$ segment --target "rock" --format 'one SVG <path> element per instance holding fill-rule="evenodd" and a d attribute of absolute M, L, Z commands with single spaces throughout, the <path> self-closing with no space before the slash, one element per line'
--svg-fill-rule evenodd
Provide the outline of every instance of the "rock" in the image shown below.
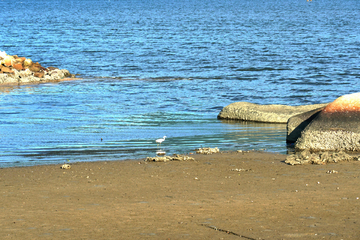
<path fill-rule="evenodd" d="M 32 75 L 32 73 L 29 69 L 25 69 L 27 70 L 21 71 L 18 73 L 20 78 L 23 79 L 25 79 Z"/>
<path fill-rule="evenodd" d="M 39 78 L 43 78 L 45 74 L 43 73 L 45 72 L 36 72 L 35 71 L 34 76 Z"/>
<path fill-rule="evenodd" d="M 22 63 L 25 63 L 23 62 L 27 59 L 24 57 L 18 57 L 17 56 L 16 61 L 18 61 Z"/>
<path fill-rule="evenodd" d="M 207 155 L 215 153 L 219 153 L 221 151 L 216 147 L 214 148 L 202 148 L 196 149 L 196 153 L 199 154 L 207 154 Z"/>
<path fill-rule="evenodd" d="M 26 68 L 32 65 L 32 60 L 31 59 L 28 59 L 24 60 L 24 67 L 26 67 Z"/>
<path fill-rule="evenodd" d="M 57 70 L 59 69 L 55 67 L 51 67 L 51 66 L 47 68 L 49 71 Z"/>
<path fill-rule="evenodd" d="M 12 71 L 10 67 L 0 66 L 1 71 L 4 73 L 9 73 L 13 74 L 14 73 L 13 69 Z"/>
<path fill-rule="evenodd" d="M 41 65 L 38 63 L 33 63 L 27 68 L 33 72 L 39 72 L 41 68 Z"/>
<path fill-rule="evenodd" d="M 11 56 L 6 56 L 4 60 L 4 62 L 5 66 L 9 67 L 12 66 L 12 62 L 14 58 Z"/>
<path fill-rule="evenodd" d="M 19 71 L 24 70 L 23 66 L 21 62 L 15 62 L 12 66 L 13 68 Z"/>
<path fill-rule="evenodd" d="M 325 151 L 343 150 L 346 151 L 360 151 L 360 93 L 355 93 L 340 97 L 333 102 L 329 104 L 320 112 L 317 115 L 306 128 L 302 131 L 301 136 L 295 143 L 295 149 L 298 150 Z"/>
<path fill-rule="evenodd" d="M 287 123 L 287 133 L 286 142 L 289 143 L 295 143 L 297 140 L 301 135 L 301 133 L 306 127 L 324 108 L 325 107 L 321 107 L 307 112 L 296 115 L 290 118 L 289 119 Z"/>
<path fill-rule="evenodd" d="M 177 161 L 187 161 L 191 160 L 194 161 L 194 158 L 184 155 L 179 155 L 177 154 L 173 156 L 153 157 L 148 157 L 144 160 L 147 162 L 160 162 Z"/>
<path fill-rule="evenodd" d="M 7 55 L 6 52 L 0 51 L 0 59 L 4 59 Z"/>
<path fill-rule="evenodd" d="M 67 164 L 63 164 L 60 168 L 63 169 L 71 169 L 71 165 Z"/>
<path fill-rule="evenodd" d="M 298 152 L 294 154 L 287 156 L 285 163 L 287 163 L 291 165 L 314 164 L 319 164 L 334 163 L 344 161 L 359 161 L 360 157 L 357 155 L 351 155 L 343 151 L 335 152 L 328 152 L 330 151 L 323 152 L 311 153 L 310 151 L 306 150 L 304 151 Z"/>
<path fill-rule="evenodd" d="M 298 106 L 276 105 L 260 105 L 252 103 L 244 102 L 236 102 L 224 107 L 217 117 L 220 119 L 233 119 L 238 120 L 259 122 L 280 123 L 287 123 L 288 119 L 293 116 L 306 112 L 319 108 L 326 106 L 328 104 L 322 104 L 306 105 Z"/>
<path fill-rule="evenodd" d="M 72 74 L 67 70 L 63 69 L 62 72 L 64 75 L 64 77 L 73 77 L 76 76 Z"/>

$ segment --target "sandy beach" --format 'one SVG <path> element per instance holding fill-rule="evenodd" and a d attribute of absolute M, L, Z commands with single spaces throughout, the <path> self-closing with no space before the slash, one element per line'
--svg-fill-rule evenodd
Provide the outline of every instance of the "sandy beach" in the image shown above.
<path fill-rule="evenodd" d="M 284 163 L 286 155 L 257 152 L 230 152 L 210 155 L 191 155 L 196 161 L 173 162 L 146 162 L 139 160 L 73 163 L 70 169 L 61 169 L 59 165 L 10 168 L 0 169 L 1 202 L 0 239 L 360 239 L 359 229 L 360 217 L 359 211 L 360 195 L 359 177 L 360 173 L 359 162 L 344 162 L 335 164 L 290 166 Z"/>

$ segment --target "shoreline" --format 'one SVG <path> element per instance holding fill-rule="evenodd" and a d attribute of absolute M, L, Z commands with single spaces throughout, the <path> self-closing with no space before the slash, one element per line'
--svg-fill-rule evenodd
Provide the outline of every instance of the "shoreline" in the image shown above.
<path fill-rule="evenodd" d="M 177 155 L 184 156 L 194 157 L 195 156 L 199 156 L 203 154 L 196 153 L 196 151 L 188 151 L 188 153 L 175 153 L 162 155 L 158 155 L 154 153 L 150 153 L 146 155 L 132 157 L 128 156 L 121 158 L 116 159 L 112 158 L 107 160 L 102 159 L 90 160 L 75 160 L 65 159 L 61 160 L 42 163 L 41 161 L 36 162 L 32 161 L 25 162 L 27 163 L 31 163 L 30 165 L 24 164 L 26 165 L 20 165 L 4 166 L 7 164 L 9 165 L 15 162 L 3 162 L 2 166 L 0 163 L 0 169 L 15 168 L 25 168 L 29 167 L 57 165 L 68 164 L 75 164 L 88 162 L 91 163 L 97 163 L 119 161 L 140 161 L 140 162 L 144 161 L 148 158 L 165 157 L 165 156 L 169 157 Z M 250 152 L 257 152 L 267 154 L 275 154 L 282 155 L 286 157 L 295 153 L 288 149 L 286 153 L 282 152 L 273 151 L 269 151 L 266 149 L 231 150 L 226 150 L 222 150 L 217 154 L 235 154 L 241 152 L 247 153 Z"/>
<path fill-rule="evenodd" d="M 237 239 L 241 236 L 250 239 L 334 239 L 358 239 L 360 234 L 357 226 L 360 219 L 358 207 L 360 203 L 360 188 L 356 180 L 360 175 L 359 162 L 341 162 L 336 164 L 291 166 L 284 163 L 286 155 L 262 152 L 226 152 L 212 155 L 190 155 L 196 161 L 146 162 L 139 160 L 128 160 L 96 162 L 79 162 L 71 164 L 71 169 L 60 169 L 61 164 L 24 167 L 0 168 L 0 184 L 2 191 L 1 209 L 3 213 L 0 222 L 2 229 L 0 235 L 2 239 L 178 239 Z M 326 173 L 330 170 L 337 170 L 332 173 Z"/>

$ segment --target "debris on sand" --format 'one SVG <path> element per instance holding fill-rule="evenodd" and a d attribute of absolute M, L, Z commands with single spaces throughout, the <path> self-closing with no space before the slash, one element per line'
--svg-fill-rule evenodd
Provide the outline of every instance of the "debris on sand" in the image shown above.
<path fill-rule="evenodd" d="M 245 171 L 243 172 L 253 171 L 250 169 L 242 169 L 234 168 L 236 169 L 231 169 L 231 171 L 235 171 L 240 172 Z"/>
<path fill-rule="evenodd" d="M 191 157 L 184 155 L 175 154 L 174 156 L 168 156 L 158 157 L 160 156 L 154 157 L 147 157 L 145 160 L 145 162 L 160 162 L 177 161 L 194 161 L 195 159 Z"/>
<path fill-rule="evenodd" d="M 294 154 L 287 156 L 285 163 L 287 163 L 291 165 L 314 164 L 319 164 L 334 163 L 344 161 L 360 161 L 360 156 L 358 155 L 351 155 L 343 151 L 333 152 L 328 151 L 311 153 L 310 151 L 306 150 L 305 151 L 297 152 Z"/>
<path fill-rule="evenodd" d="M 64 169 L 70 169 L 71 167 L 72 166 L 68 164 L 64 164 L 59 168 Z"/>
<path fill-rule="evenodd" d="M 199 154 L 209 154 L 218 153 L 221 151 L 216 147 L 214 148 L 202 148 L 196 149 L 196 153 Z"/>

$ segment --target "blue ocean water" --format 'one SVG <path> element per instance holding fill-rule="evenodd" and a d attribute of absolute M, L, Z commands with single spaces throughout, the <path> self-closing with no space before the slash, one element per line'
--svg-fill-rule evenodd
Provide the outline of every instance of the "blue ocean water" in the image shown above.
<path fill-rule="evenodd" d="M 252 0 L 208 0 L 148 1 L 140 0 L 102 1 L 98 0 L 76 1 L 42 0 L 38 1 L 0 1 L 0 50 L 12 55 L 25 56 L 44 65 L 68 69 L 72 73 L 79 74 L 82 80 L 67 82 L 7 87 L 0 87 L 0 167 L 58 163 L 66 161 L 87 161 L 141 158 L 154 155 L 159 148 L 155 143 L 156 138 L 167 137 L 161 148 L 168 153 L 186 153 L 198 147 L 218 147 L 223 150 L 256 149 L 285 153 L 286 126 L 277 124 L 247 123 L 217 120 L 217 115 L 223 107 L 233 102 L 246 101 L 261 104 L 277 104 L 298 105 L 330 102 L 342 95 L 359 91 L 360 67 L 359 63 L 360 49 L 360 2 L 356 0 L 333 1 L 329 0 Z"/>

